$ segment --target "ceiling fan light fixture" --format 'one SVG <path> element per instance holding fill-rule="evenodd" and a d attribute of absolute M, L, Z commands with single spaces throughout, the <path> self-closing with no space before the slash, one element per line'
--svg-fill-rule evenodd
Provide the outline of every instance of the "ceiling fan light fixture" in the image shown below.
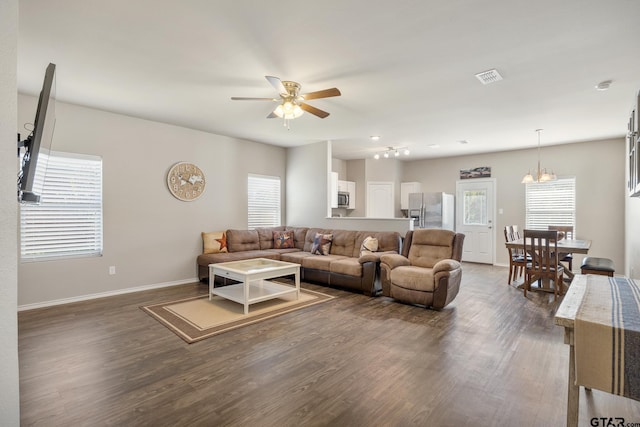
<path fill-rule="evenodd" d="M 299 105 L 290 101 L 286 101 L 278 105 L 274 111 L 275 115 L 286 120 L 294 119 L 300 117 L 304 112 Z"/>
<path fill-rule="evenodd" d="M 389 153 L 388 151 L 383 154 L 384 158 L 389 158 Z"/>
<path fill-rule="evenodd" d="M 410 154 L 410 150 L 408 149 L 404 149 L 404 155 L 408 156 Z"/>
<path fill-rule="evenodd" d="M 380 156 L 377 152 L 374 156 L 374 159 L 377 160 L 381 157 Z"/>
<path fill-rule="evenodd" d="M 400 155 L 399 151 L 396 149 L 394 153 L 394 156 L 397 157 Z"/>

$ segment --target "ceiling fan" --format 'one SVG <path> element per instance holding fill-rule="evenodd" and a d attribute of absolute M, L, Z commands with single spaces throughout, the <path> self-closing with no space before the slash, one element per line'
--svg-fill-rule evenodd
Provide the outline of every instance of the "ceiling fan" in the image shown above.
<path fill-rule="evenodd" d="M 301 86 L 299 83 L 291 81 L 283 81 L 277 77 L 271 76 L 265 76 L 271 85 L 278 91 L 280 98 L 231 97 L 232 100 L 251 100 L 279 102 L 279 105 L 266 118 L 273 118 L 277 117 L 285 119 L 285 126 L 288 126 L 288 120 L 294 119 L 301 116 L 305 111 L 314 115 L 320 118 L 326 118 L 329 113 L 305 103 L 304 101 L 341 95 L 340 91 L 336 88 L 332 88 L 303 94 L 299 94 Z"/>

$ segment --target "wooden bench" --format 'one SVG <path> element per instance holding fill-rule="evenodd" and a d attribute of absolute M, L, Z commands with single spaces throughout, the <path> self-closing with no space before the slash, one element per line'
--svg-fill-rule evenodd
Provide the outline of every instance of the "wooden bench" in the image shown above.
<path fill-rule="evenodd" d="M 581 268 L 581 274 L 590 274 L 605 275 L 610 277 L 614 277 L 615 267 L 613 261 L 607 258 L 589 257 L 585 257 L 582 263 Z"/>

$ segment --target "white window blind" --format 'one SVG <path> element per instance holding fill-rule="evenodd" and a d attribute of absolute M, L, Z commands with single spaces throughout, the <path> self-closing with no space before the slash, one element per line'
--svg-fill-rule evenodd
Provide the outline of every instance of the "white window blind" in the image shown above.
<path fill-rule="evenodd" d="M 101 255 L 103 243 L 102 212 L 102 160 L 98 157 L 55 152 L 51 152 L 49 158 L 45 177 L 33 177 L 43 182 L 40 205 L 21 204 L 20 209 L 20 223 L 21 257 L 22 261 L 31 261 L 69 257 Z"/>
<path fill-rule="evenodd" d="M 547 230 L 549 225 L 564 226 L 573 226 L 575 231 L 575 177 L 561 178 L 554 181 L 539 183 L 532 183 L 526 184 L 526 229 Z"/>
<path fill-rule="evenodd" d="M 249 174 L 248 179 L 248 229 L 254 229 L 257 227 L 272 227 L 281 225 L 281 191 L 280 178 L 278 177 Z"/>

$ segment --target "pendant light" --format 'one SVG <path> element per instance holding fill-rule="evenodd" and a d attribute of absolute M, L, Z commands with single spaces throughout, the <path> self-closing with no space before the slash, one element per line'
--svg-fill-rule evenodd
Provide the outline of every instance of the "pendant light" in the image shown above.
<path fill-rule="evenodd" d="M 547 182 L 556 180 L 557 178 L 554 172 L 548 173 L 546 169 L 542 169 L 540 165 L 540 134 L 543 129 L 536 129 L 538 136 L 538 156 L 537 169 L 535 177 L 531 174 L 531 170 L 524 176 L 521 182 L 525 184 L 528 183 L 539 182 Z"/>

